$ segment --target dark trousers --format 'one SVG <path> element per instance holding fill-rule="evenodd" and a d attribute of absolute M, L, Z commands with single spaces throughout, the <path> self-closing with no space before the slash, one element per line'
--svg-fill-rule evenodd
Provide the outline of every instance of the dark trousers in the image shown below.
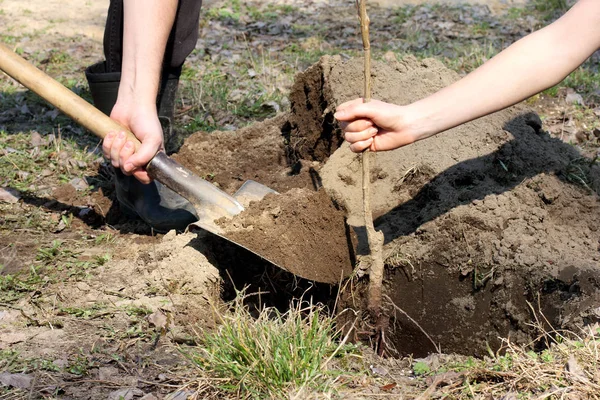
<path fill-rule="evenodd" d="M 175 21 L 166 47 L 164 59 L 164 66 L 165 72 L 176 73 L 178 76 L 185 59 L 195 47 L 198 37 L 199 16 L 202 0 L 179 0 Z M 123 39 L 123 0 L 111 0 L 108 12 L 104 36 L 104 50 L 106 62 L 106 72 L 120 72 L 122 63 Z"/>

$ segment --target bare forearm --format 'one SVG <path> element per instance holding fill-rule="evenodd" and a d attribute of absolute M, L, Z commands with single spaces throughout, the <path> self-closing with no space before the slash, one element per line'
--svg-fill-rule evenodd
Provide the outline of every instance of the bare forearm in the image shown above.
<path fill-rule="evenodd" d="M 124 0 L 124 9 L 123 61 L 121 83 L 119 95 L 121 101 L 124 97 L 129 101 L 133 100 L 139 105 L 151 105 L 155 103 L 166 44 L 174 21 L 177 8 L 178 0 Z"/>
<path fill-rule="evenodd" d="M 412 123 L 419 136 L 429 136 L 517 103 L 541 91 L 558 83 L 588 58 L 600 46 L 600 7 L 592 2 L 598 0 L 581 0 L 572 10 L 555 23 L 520 40 L 461 80 L 429 97 L 408 106 L 415 112 L 410 115 L 420 116 Z"/>
<path fill-rule="evenodd" d="M 132 142 L 127 142 L 124 133 L 110 132 L 103 141 L 103 152 L 109 155 L 113 166 L 118 167 L 126 174 L 132 174 L 142 182 L 149 183 L 150 178 L 144 168 L 163 144 L 163 133 L 157 113 L 156 101 L 166 45 L 174 22 L 178 0 L 124 0 L 124 21 L 122 74 L 116 103 L 111 112 L 111 117 L 131 130 L 142 143 L 137 150 Z"/>

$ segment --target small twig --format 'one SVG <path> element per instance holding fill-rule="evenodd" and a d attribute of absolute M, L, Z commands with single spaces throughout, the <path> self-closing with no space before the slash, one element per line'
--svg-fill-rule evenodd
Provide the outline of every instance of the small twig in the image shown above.
<path fill-rule="evenodd" d="M 102 291 L 105 295 L 108 295 L 117 297 L 124 298 L 132 300 L 136 300 L 136 297 L 128 295 L 124 293 L 122 293 L 115 291 L 104 289 L 100 291 Z"/>
<path fill-rule="evenodd" d="M 23 309 L 21 307 L 15 306 L 11 304 L 7 303 L 1 303 L 0 301 L 0 307 L 5 307 L 13 309 L 19 311 L 23 311 Z"/>
<path fill-rule="evenodd" d="M 426 400 L 430 398 L 434 393 L 439 385 L 443 382 L 443 378 L 439 376 L 435 376 L 433 381 L 431 385 L 420 395 L 414 400 Z"/>
<path fill-rule="evenodd" d="M 363 207 L 366 230 L 370 253 L 369 283 L 368 292 L 368 308 L 372 316 L 376 321 L 377 341 L 378 353 L 383 353 L 385 346 L 385 337 L 384 332 L 387 322 L 381 311 L 384 268 L 383 250 L 384 237 L 382 231 L 376 231 L 374 226 L 371 206 L 370 189 L 370 155 L 368 149 L 361 154 L 362 166 L 362 181 Z M 363 45 L 364 59 L 364 103 L 371 101 L 371 54 L 369 36 L 369 27 L 370 21 L 366 9 L 366 0 L 357 0 L 357 4 Z"/>

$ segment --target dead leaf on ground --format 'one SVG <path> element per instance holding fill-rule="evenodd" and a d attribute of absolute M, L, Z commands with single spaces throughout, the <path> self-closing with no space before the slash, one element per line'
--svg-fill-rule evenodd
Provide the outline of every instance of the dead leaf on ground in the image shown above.
<path fill-rule="evenodd" d="M 0 202 L 10 203 L 13 204 L 18 202 L 18 201 L 21 197 L 20 193 L 16 190 L 11 188 L 0 187 Z"/>
<path fill-rule="evenodd" d="M 148 316 L 148 320 L 150 324 L 159 329 L 163 330 L 167 328 L 169 324 L 169 319 L 167 315 L 160 310 L 158 310 Z"/>
<path fill-rule="evenodd" d="M 17 388 L 22 389 L 29 389 L 33 381 L 33 377 L 29 375 L 17 373 L 18 374 L 4 373 L 0 373 L 0 383 L 5 386 Z"/>

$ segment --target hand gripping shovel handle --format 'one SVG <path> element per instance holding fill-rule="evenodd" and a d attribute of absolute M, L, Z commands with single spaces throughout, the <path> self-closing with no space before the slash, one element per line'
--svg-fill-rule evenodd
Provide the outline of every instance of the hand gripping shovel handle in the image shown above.
<path fill-rule="evenodd" d="M 0 43 L 0 69 L 67 115 L 80 125 L 86 128 L 102 139 L 111 131 L 124 131 L 129 141 L 134 142 L 136 151 L 141 144 L 131 131 L 109 117 L 31 64 L 4 45 Z M 187 199 L 195 206 L 198 213 L 204 213 L 205 208 L 215 208 L 221 211 L 215 214 L 234 216 L 244 209 L 239 202 L 210 183 L 198 177 L 187 169 L 168 157 L 164 152 L 159 151 L 147 166 L 148 173 L 150 177 L 157 180 Z"/>

